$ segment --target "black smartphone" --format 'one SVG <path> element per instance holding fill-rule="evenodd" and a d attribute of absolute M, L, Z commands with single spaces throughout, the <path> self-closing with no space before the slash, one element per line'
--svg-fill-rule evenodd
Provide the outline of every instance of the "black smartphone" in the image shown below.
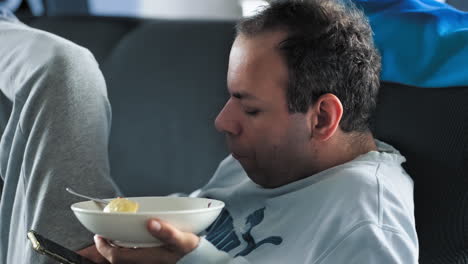
<path fill-rule="evenodd" d="M 80 255 L 75 252 L 60 245 L 42 236 L 33 230 L 31 230 L 26 234 L 31 242 L 32 246 L 34 250 L 41 254 L 46 255 L 54 259 L 60 263 L 67 264 L 96 264 L 96 263 Z"/>

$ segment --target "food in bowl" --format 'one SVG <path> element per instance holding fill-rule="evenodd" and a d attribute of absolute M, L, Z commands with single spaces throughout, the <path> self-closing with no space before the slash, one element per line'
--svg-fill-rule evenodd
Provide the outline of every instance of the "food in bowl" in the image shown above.
<path fill-rule="evenodd" d="M 118 212 L 135 213 L 138 211 L 139 205 L 138 203 L 128 199 L 119 197 L 118 198 L 111 200 L 105 207 L 103 211 L 107 213 Z"/>
<path fill-rule="evenodd" d="M 153 247 L 162 245 L 162 243 L 148 232 L 147 227 L 147 221 L 152 218 L 156 218 L 167 222 L 182 231 L 198 234 L 205 230 L 213 223 L 221 212 L 224 206 L 224 202 L 216 200 L 204 198 L 182 197 L 126 197 L 130 200 L 139 204 L 139 208 L 136 213 L 116 212 L 105 212 L 94 201 L 86 201 L 73 204 L 71 208 L 77 218 L 83 226 L 93 233 L 101 236 L 105 238 L 113 244 L 123 247 Z M 104 199 L 110 201 L 114 199 Z"/>

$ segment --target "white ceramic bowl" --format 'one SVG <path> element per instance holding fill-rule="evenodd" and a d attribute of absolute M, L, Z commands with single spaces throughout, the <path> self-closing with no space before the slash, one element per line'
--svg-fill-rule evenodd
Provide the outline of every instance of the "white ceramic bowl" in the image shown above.
<path fill-rule="evenodd" d="M 88 230 L 109 240 L 116 245 L 124 247 L 153 247 L 162 244 L 148 232 L 146 227 L 148 219 L 157 218 L 168 222 L 180 230 L 197 234 L 206 229 L 218 216 L 224 206 L 224 202 L 216 200 L 203 198 L 179 197 L 125 197 L 139 204 L 139 209 L 137 213 L 104 213 L 100 207 L 93 201 L 86 201 L 73 204 L 71 208 L 78 219 Z"/>

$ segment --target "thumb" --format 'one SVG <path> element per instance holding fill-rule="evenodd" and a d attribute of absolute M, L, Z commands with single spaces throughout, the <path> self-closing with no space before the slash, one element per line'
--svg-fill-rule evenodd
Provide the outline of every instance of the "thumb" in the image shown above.
<path fill-rule="evenodd" d="M 197 247 L 200 239 L 199 237 L 192 233 L 186 232 L 181 231 L 170 224 L 164 221 L 157 219 L 150 219 L 148 222 L 148 230 L 152 235 L 160 240 L 166 246 L 184 255 L 187 254 Z"/>

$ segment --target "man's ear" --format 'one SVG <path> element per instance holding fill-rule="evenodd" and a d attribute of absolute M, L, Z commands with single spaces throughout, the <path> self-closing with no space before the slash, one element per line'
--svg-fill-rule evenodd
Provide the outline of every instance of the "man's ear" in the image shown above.
<path fill-rule="evenodd" d="M 325 141 L 329 139 L 335 133 L 339 126 L 342 117 L 343 111 L 343 107 L 340 100 L 334 94 L 328 93 L 319 97 L 318 99 L 311 108 L 310 122 L 311 126 L 311 136 L 317 140 L 321 141 Z"/>

